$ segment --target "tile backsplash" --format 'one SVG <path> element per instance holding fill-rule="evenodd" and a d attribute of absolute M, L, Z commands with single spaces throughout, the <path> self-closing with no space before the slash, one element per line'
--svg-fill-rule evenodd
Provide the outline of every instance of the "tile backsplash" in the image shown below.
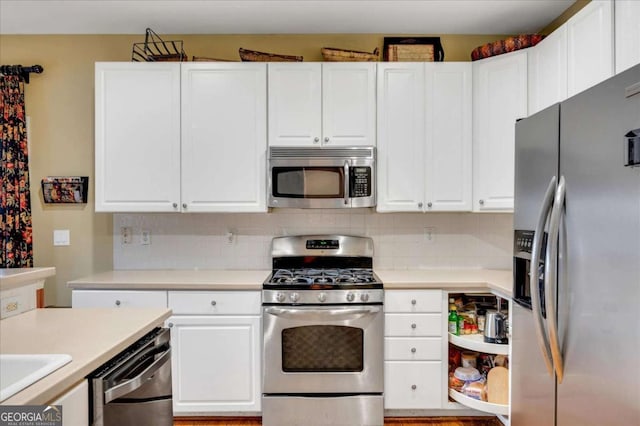
<path fill-rule="evenodd" d="M 368 209 L 340 210 L 315 210 L 279 209 L 269 213 L 215 214 L 114 214 L 114 269 L 271 269 L 270 248 L 271 239 L 276 236 L 306 234 L 340 234 L 366 236 L 374 239 L 374 268 L 383 269 L 474 268 L 510 269 L 512 264 L 513 214 L 435 213 L 377 213 Z M 124 226 L 131 230 L 130 243 L 125 244 L 121 233 Z"/>

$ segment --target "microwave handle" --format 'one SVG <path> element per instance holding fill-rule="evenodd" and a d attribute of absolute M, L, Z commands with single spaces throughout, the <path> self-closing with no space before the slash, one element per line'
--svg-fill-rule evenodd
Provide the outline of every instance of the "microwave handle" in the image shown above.
<path fill-rule="evenodd" d="M 345 160 L 344 165 L 344 204 L 347 205 L 349 204 L 350 195 L 349 190 L 350 184 L 349 186 L 350 174 L 349 176 L 350 171 L 349 160 Z"/>

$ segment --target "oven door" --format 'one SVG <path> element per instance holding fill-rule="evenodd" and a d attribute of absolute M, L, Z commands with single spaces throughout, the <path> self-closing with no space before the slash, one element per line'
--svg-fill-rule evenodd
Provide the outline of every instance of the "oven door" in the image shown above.
<path fill-rule="evenodd" d="M 383 393 L 383 344 L 384 316 L 382 305 L 344 306 L 264 306 L 263 311 L 264 343 L 264 394 L 325 393 Z"/>

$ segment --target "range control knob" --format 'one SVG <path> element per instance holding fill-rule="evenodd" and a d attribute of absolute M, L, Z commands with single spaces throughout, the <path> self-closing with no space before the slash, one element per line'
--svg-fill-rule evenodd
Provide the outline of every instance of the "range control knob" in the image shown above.
<path fill-rule="evenodd" d="M 275 298 L 277 302 L 284 302 L 285 298 L 285 295 L 282 293 L 276 293 Z"/>
<path fill-rule="evenodd" d="M 360 297 L 360 300 L 363 302 L 367 302 L 369 299 L 369 294 L 367 293 L 362 293 Z"/>
<path fill-rule="evenodd" d="M 347 292 L 346 298 L 348 302 L 350 302 L 354 301 L 355 297 L 355 295 L 353 293 L 349 292 L 348 294 Z"/>
<path fill-rule="evenodd" d="M 319 293 L 318 296 L 318 300 L 321 302 L 325 302 L 327 298 L 327 297 L 326 293 Z"/>
<path fill-rule="evenodd" d="M 295 293 L 291 293 L 290 296 L 291 301 L 295 303 L 296 302 L 300 299 L 300 297 L 299 293 L 293 292 Z"/>

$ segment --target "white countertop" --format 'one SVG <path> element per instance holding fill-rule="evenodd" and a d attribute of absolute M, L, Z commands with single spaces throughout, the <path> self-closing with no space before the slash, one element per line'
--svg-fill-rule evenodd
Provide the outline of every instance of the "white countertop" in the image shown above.
<path fill-rule="evenodd" d="M 56 272 L 55 267 L 36 267 L 34 268 L 0 268 L 0 290 L 8 290 L 32 284 L 39 280 L 43 280 L 51 276 L 54 276 Z"/>
<path fill-rule="evenodd" d="M 69 282 L 68 286 L 75 289 L 130 289 L 203 290 L 260 290 L 264 282 L 271 272 L 267 270 L 120 270 L 96 274 Z M 376 269 L 375 272 L 383 282 L 385 289 L 417 289 L 440 288 L 448 290 L 482 291 L 492 290 L 506 297 L 512 297 L 512 272 L 508 270 L 466 269 L 383 270 Z"/>
<path fill-rule="evenodd" d="M 67 285 L 72 288 L 83 289 L 166 289 L 189 290 L 258 290 L 262 289 L 262 285 L 272 271 L 269 270 L 116 270 L 92 275 L 68 282 Z"/>
<path fill-rule="evenodd" d="M 155 327 L 163 324 L 164 320 L 170 316 L 171 310 L 163 308 L 148 308 L 88 309 L 53 308 L 34 310 L 0 321 L 0 354 L 68 354 L 72 356 L 72 361 L 64 366 L 0 403 L 6 405 L 45 404 L 51 401 Z"/>

